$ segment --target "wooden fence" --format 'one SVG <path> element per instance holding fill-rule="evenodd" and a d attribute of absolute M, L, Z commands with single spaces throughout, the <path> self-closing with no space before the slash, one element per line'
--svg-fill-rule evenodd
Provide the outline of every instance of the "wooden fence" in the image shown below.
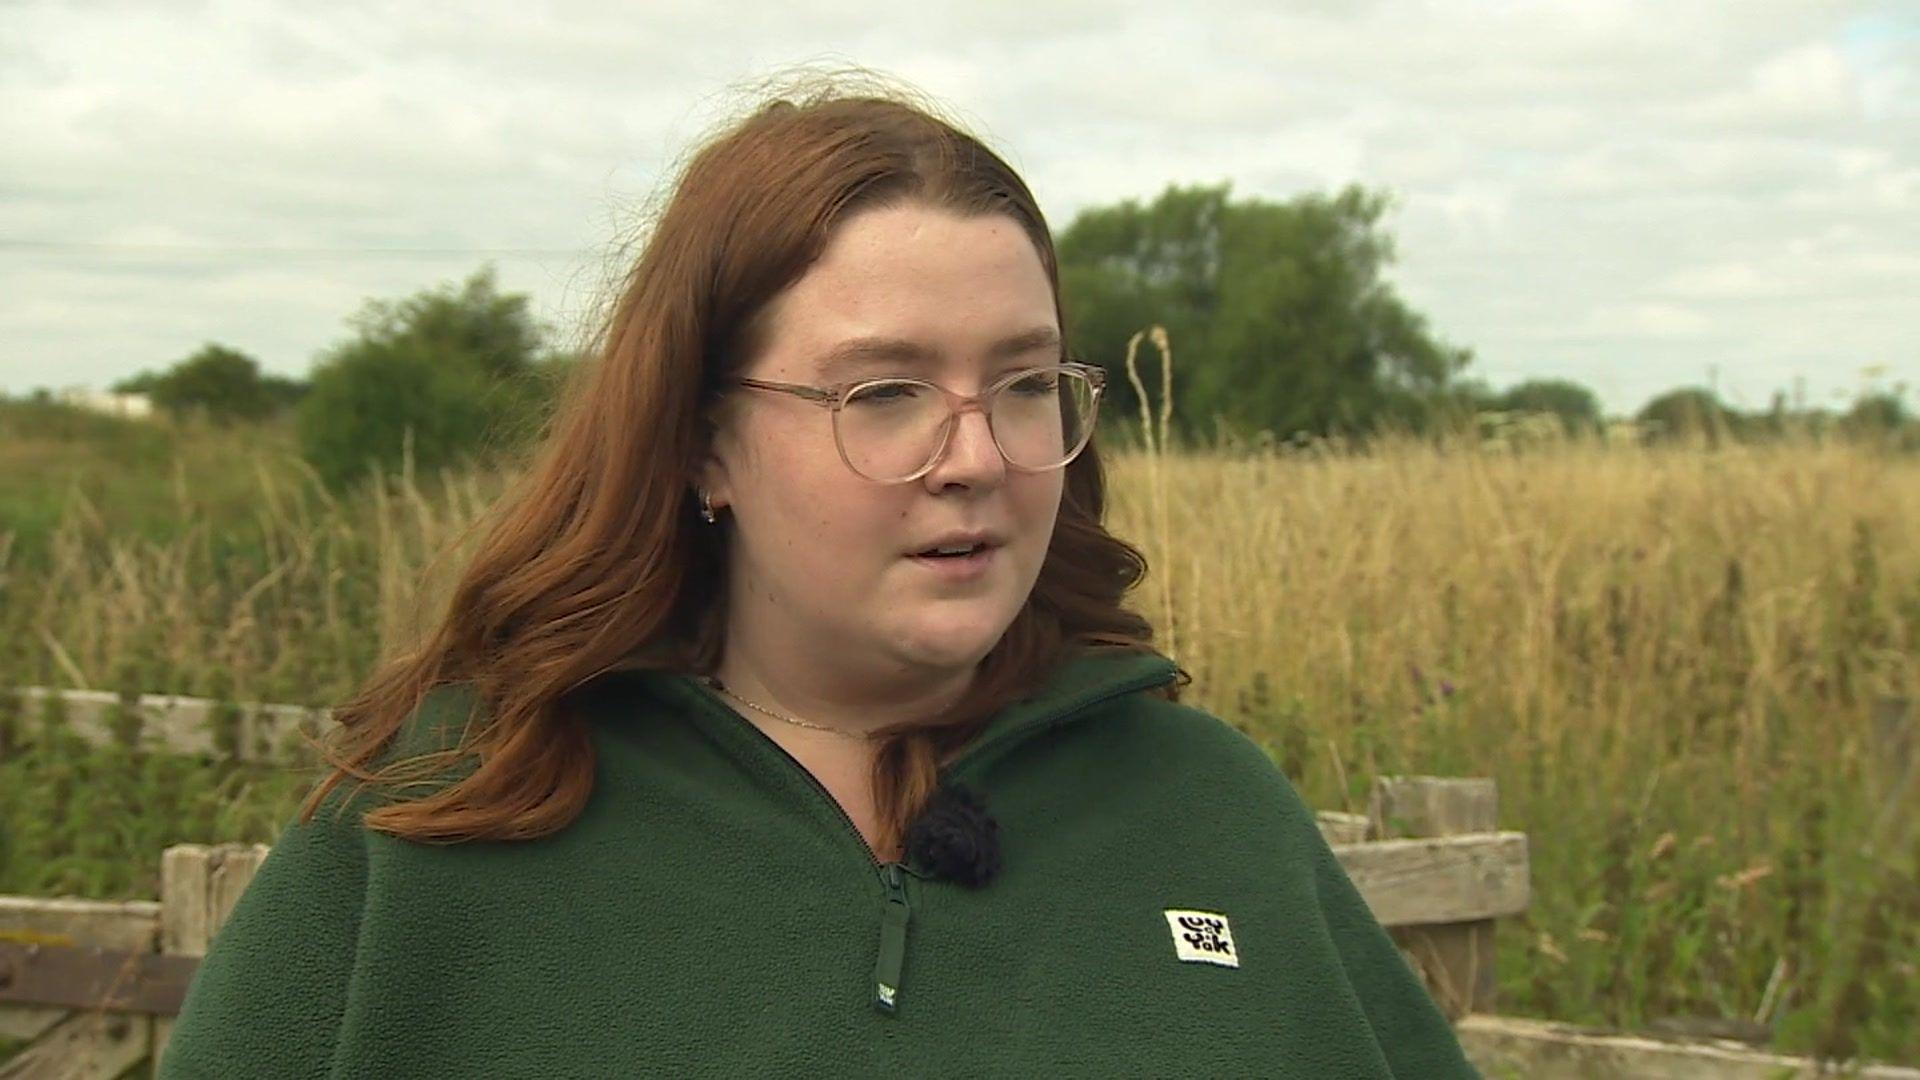
<path fill-rule="evenodd" d="M 279 704 L 225 702 L 193 697 L 155 694 L 126 695 L 94 690 L 59 690 L 30 686 L 14 690 L 21 714 L 14 722 L 27 730 L 55 715 L 68 733 L 100 746 L 124 739 L 144 750 L 230 758 L 251 762 L 303 760 L 307 750 L 299 734 L 317 735 L 331 719 L 331 710 Z"/>
<path fill-rule="evenodd" d="M 1321 811 L 1318 823 L 1340 863 L 1450 1020 L 1469 1056 L 1488 1077 L 1644 1077 L 1656 1080 L 1735 1080 L 1826 1075 L 1810 1060 L 1770 1054 L 1739 1043 L 1653 1038 L 1595 1031 L 1495 1015 L 1494 920 L 1524 913 L 1529 902 L 1527 835 L 1497 829 L 1496 790 L 1492 780 L 1391 776 L 1376 781 L 1366 815 Z M 269 850 L 265 845 L 183 845 L 168 848 L 162 858 L 160 900 L 111 902 L 0 896 L 0 1038 L 29 1044 L 0 1067 L 0 1080 L 45 1077 L 111 1080 L 145 1064 L 155 1070 L 197 964 Z M 62 692 L 57 706 L 70 730 L 96 743 L 114 739 L 136 710 L 144 723 L 140 744 L 186 753 L 227 753 L 254 760 L 284 756 L 300 745 L 295 728 L 317 731 L 326 711 L 280 706 L 233 706 L 187 698 Z M 1868 1065 L 1849 1074 L 1878 1080 L 1920 1080 L 1920 1069 Z M 46 704 L 47 693 L 28 690 L 25 697 Z"/>
<path fill-rule="evenodd" d="M 113 1078 L 163 1052 L 171 1017 L 177 1014 L 196 965 L 269 850 L 265 845 L 188 845 L 171 846 L 163 855 L 160 901 L 103 902 L 67 899 L 0 898 L 0 1036 L 30 1043 L 0 1070 L 0 1077 Z M 1321 828 L 1378 919 L 1392 929 L 1452 1016 L 1491 999 L 1491 920 L 1524 911 L 1528 901 L 1526 837 L 1521 833 L 1489 830 L 1427 838 L 1368 839 L 1387 831 L 1367 815 L 1323 814 Z M 1381 780 L 1378 806 L 1446 807 L 1462 795 L 1491 804 L 1491 782 L 1417 779 Z"/>
<path fill-rule="evenodd" d="M 175 845 L 162 854 L 161 900 L 120 902 L 0 896 L 0 1038 L 27 1042 L 27 1047 L 0 1065 L 0 1080 L 113 1080 L 148 1062 L 157 1074 L 159 1056 L 200 959 L 270 849 L 267 845 Z"/>

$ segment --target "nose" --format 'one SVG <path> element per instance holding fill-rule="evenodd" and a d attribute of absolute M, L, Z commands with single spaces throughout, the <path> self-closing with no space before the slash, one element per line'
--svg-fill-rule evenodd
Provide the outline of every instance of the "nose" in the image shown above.
<path fill-rule="evenodd" d="M 987 415 L 983 409 L 972 406 L 953 416 L 946 442 L 933 466 L 922 480 L 936 493 L 951 484 L 973 487 L 996 484 L 1004 478 L 1006 463 L 993 439 Z"/>

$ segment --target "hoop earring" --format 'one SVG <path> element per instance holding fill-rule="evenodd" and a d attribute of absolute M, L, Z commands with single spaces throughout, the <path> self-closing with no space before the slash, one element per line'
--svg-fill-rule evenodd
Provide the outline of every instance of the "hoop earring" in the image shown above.
<path fill-rule="evenodd" d="M 703 519 L 709 524 L 715 523 L 717 519 L 712 506 L 710 493 L 702 489 L 700 493 L 700 512 Z"/>

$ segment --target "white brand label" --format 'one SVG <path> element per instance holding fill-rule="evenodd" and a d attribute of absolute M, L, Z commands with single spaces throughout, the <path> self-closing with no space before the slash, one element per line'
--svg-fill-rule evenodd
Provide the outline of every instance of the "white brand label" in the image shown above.
<path fill-rule="evenodd" d="M 1223 914 L 1195 910 L 1165 909 L 1164 913 L 1171 931 L 1178 960 L 1210 963 L 1237 968 L 1240 964 L 1227 917 Z"/>

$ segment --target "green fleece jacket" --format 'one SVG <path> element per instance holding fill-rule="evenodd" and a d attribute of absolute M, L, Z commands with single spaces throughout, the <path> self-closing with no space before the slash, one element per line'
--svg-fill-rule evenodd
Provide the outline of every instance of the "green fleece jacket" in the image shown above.
<path fill-rule="evenodd" d="M 1290 1078 L 1475 1077 L 1450 1028 L 1337 863 L 1305 804 L 1261 748 L 1217 717 L 1140 692 L 1175 677 L 1170 661 L 1140 652 L 1089 649 L 1063 665 L 1038 693 L 998 713 L 945 776 L 977 798 L 997 825 L 999 873 L 975 887 L 931 874 L 912 857 L 882 865 L 828 792 L 787 752 L 691 676 L 626 672 L 575 698 L 598 751 L 595 787 L 581 817 L 540 840 L 423 845 L 376 833 L 328 811 L 285 828 L 195 974 L 158 1074 L 165 1080 L 195 1077 L 1027 1076 L 1257 1076 Z M 454 685 L 430 694 L 396 747 L 452 746 L 472 696 Z"/>

